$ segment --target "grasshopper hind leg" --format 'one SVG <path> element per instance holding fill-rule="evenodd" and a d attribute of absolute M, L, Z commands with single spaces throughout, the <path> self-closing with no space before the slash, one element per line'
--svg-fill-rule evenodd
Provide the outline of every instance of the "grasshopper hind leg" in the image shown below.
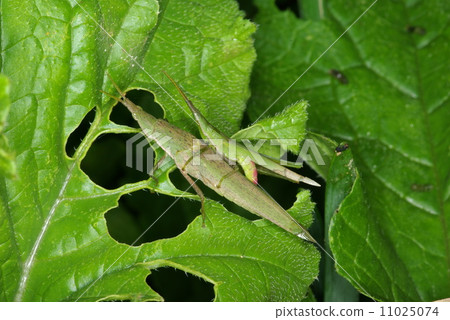
<path fill-rule="evenodd" d="M 234 169 L 223 176 L 221 177 L 219 181 L 216 185 L 217 188 L 220 188 L 222 183 L 225 179 L 238 172 L 239 172 L 239 167 L 235 166 L 237 167 L 234 167 Z"/>
<path fill-rule="evenodd" d="M 185 178 L 193 188 L 196 192 L 200 198 L 201 202 L 201 212 L 203 221 L 202 223 L 202 227 L 205 227 L 205 224 L 206 216 L 204 207 L 205 197 L 203 193 L 200 188 L 196 185 L 195 181 L 183 170 L 180 170 L 180 171 Z"/>
<path fill-rule="evenodd" d="M 193 160 L 195 156 L 199 156 L 200 155 L 206 150 L 207 150 L 208 146 L 206 145 L 205 145 L 201 147 L 197 152 L 193 153 L 193 155 L 189 157 L 190 158 L 186 161 L 181 169 L 181 171 L 185 171 L 186 166 Z"/>

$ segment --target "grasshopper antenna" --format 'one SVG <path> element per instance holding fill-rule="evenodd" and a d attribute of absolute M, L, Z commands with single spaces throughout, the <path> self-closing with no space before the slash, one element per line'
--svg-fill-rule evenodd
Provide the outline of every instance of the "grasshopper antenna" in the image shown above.
<path fill-rule="evenodd" d="M 113 99 L 117 101 L 118 102 L 122 102 L 121 98 L 115 96 L 105 91 L 101 90 L 99 90 L 99 91 Z"/>
<path fill-rule="evenodd" d="M 106 73 L 108 77 L 112 83 L 113 85 L 119 93 L 121 97 L 117 97 L 105 91 L 101 90 L 99 90 L 99 91 L 113 99 L 117 101 L 118 102 L 123 102 L 122 99 L 125 99 L 125 95 L 120 89 L 117 84 L 116 84 L 112 78 L 112 77 L 107 71 Z"/>
<path fill-rule="evenodd" d="M 200 112 L 193 104 L 189 98 L 188 98 L 175 81 L 166 71 L 162 70 L 162 71 L 169 80 L 171 81 L 178 91 L 188 106 L 193 113 L 196 118 L 197 116 Z"/>
<path fill-rule="evenodd" d="M 125 99 L 125 94 L 119 87 L 113 79 L 111 75 L 108 72 L 106 73 L 111 82 L 115 88 L 119 93 L 122 98 Z"/>
<path fill-rule="evenodd" d="M 190 103 L 192 104 L 191 102 L 184 93 L 175 81 L 166 71 L 162 70 L 162 71 L 165 75 L 173 84 L 181 95 L 185 101 Z"/>

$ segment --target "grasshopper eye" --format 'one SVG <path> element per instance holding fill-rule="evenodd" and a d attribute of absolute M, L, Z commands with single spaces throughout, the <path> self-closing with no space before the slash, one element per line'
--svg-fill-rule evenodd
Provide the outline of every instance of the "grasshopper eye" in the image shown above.
<path fill-rule="evenodd" d="M 348 79 L 346 77 L 342 72 L 335 69 L 331 69 L 329 72 L 329 74 L 335 78 L 342 84 L 348 84 Z"/>

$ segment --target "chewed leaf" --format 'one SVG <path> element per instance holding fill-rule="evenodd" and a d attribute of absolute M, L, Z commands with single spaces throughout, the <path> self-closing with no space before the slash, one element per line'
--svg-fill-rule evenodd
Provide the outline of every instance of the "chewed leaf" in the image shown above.
<path fill-rule="evenodd" d="M 234 1 L 212 0 L 206 5 L 193 2 L 144 0 L 114 1 L 26 1 L 11 0 L 2 2 L 1 25 L 2 70 L 11 82 L 10 98 L 12 102 L 8 120 L 3 131 L 17 162 L 17 179 L 8 179 L 0 174 L 0 269 L 2 274 L 0 301 L 51 301 L 144 300 L 159 301 L 163 298 L 145 283 L 153 259 L 169 258 L 174 252 L 148 242 L 137 247 L 119 243 L 110 236 L 104 213 L 117 206 L 122 195 L 145 189 L 179 197 L 186 194 L 174 187 L 169 178 L 173 165 L 169 158 L 155 173 L 159 181 L 151 179 L 125 184 L 111 191 L 97 185 L 83 172 L 81 164 L 94 141 L 105 134 L 136 133 L 136 129 L 114 123 L 109 118 L 114 101 L 99 91 L 112 92 L 106 73 L 111 74 L 125 92 L 137 74 L 139 86 L 154 91 L 170 119 L 180 125 L 187 123 L 185 114 L 176 104 L 167 102 L 171 99 L 149 76 L 157 77 L 163 69 L 199 78 L 205 77 L 207 81 L 190 83 L 190 89 L 204 100 L 202 105 L 213 105 L 226 94 L 234 104 L 233 116 L 221 109 L 209 111 L 212 116 L 237 128 L 247 99 L 250 70 L 255 56 L 251 35 L 256 26 L 244 18 Z M 96 115 L 72 157 L 68 157 L 64 149 L 69 135 L 76 130 L 87 113 L 94 109 Z M 279 300 L 301 295 L 316 275 L 315 260 L 310 261 L 311 273 L 303 283 L 292 290 L 281 289 L 274 294 Z M 6 80 L 2 77 L 0 81 L 0 120 L 3 127 L 9 105 Z M 210 82 L 215 83 L 214 89 L 219 95 L 203 94 L 203 87 Z M 217 280 L 233 284 L 235 274 L 228 272 Z M 223 244 L 229 243 L 230 236 L 223 232 L 214 239 Z M 185 245 L 202 249 L 202 245 L 189 238 Z M 251 234 L 241 233 L 241 242 L 247 244 Z M 221 263 L 210 256 L 203 258 L 211 265 Z M 144 209 L 160 214 L 156 204 Z M 4 151 L 4 139 L 0 136 L 0 152 Z M 187 256 L 186 249 L 178 252 L 178 257 Z M 237 222 L 231 218 L 229 228 L 238 231 L 232 226 Z M 243 278 L 242 286 L 253 285 Z M 304 249 L 316 256 L 315 249 Z M 106 164 L 114 157 L 104 157 Z"/>
<path fill-rule="evenodd" d="M 167 266 L 171 266 L 194 274 L 214 284 L 216 293 L 216 301 L 297 301 L 303 298 L 317 275 L 320 256 L 314 245 L 285 232 L 280 228 L 270 223 L 266 220 L 249 221 L 227 211 L 224 207 L 213 201 L 206 201 L 205 208 L 207 217 L 206 226 L 202 228 L 202 221 L 200 217 L 195 220 L 184 233 L 175 238 L 161 240 L 154 243 L 156 250 L 147 257 L 148 261 L 147 265 L 152 269 Z"/>
<path fill-rule="evenodd" d="M 246 139 L 253 140 L 268 139 L 270 144 L 266 144 L 261 152 L 270 156 L 279 158 L 284 152 L 289 151 L 293 152 L 295 154 L 299 154 L 300 150 L 300 144 L 305 137 L 305 129 L 307 118 L 307 111 L 308 103 L 305 101 L 299 101 L 287 107 L 280 113 L 272 117 L 266 118 L 259 121 L 249 127 L 239 131 L 231 137 L 238 140 Z"/>

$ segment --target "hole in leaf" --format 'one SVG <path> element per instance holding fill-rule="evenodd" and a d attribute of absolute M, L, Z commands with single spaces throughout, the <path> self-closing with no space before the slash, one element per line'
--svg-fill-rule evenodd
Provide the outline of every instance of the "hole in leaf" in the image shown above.
<path fill-rule="evenodd" d="M 298 185 L 289 181 L 275 177 L 259 174 L 258 177 L 258 182 L 264 190 L 280 204 L 283 208 L 287 209 L 292 206 L 296 199 L 296 195 L 298 192 Z"/>
<path fill-rule="evenodd" d="M 166 302 L 209 302 L 213 300 L 215 296 L 214 293 L 214 285 L 200 278 L 184 272 L 180 270 L 169 267 L 167 268 L 162 268 L 150 271 L 152 272 L 147 278 L 147 284 L 162 296 Z"/>
<path fill-rule="evenodd" d="M 245 0 L 238 0 L 239 8 L 241 10 L 245 12 L 245 18 L 249 19 L 253 19 L 256 15 L 258 13 L 258 9 L 257 6 L 254 5 L 253 1 Z"/>
<path fill-rule="evenodd" d="M 248 114 L 248 112 L 244 112 L 243 115 L 243 117 L 241 123 L 241 128 L 246 128 L 252 125 L 253 123 L 250 118 Z"/>
<path fill-rule="evenodd" d="M 130 127 L 137 128 L 139 127 L 137 123 L 133 118 L 131 113 L 130 113 L 126 107 L 124 107 L 121 103 L 119 104 L 114 106 L 110 115 L 110 120 L 116 124 L 125 125 Z"/>
<path fill-rule="evenodd" d="M 78 127 L 70 134 L 67 140 L 65 149 L 67 156 L 72 157 L 82 141 L 86 135 L 95 117 L 95 108 L 90 111 L 85 116 Z"/>
<path fill-rule="evenodd" d="M 137 246 L 143 243 L 150 242 L 160 239 L 175 237 L 184 231 L 194 218 L 200 214 L 200 203 L 196 201 L 192 201 L 159 194 L 152 193 L 147 190 L 141 190 L 130 194 L 124 195 L 120 198 L 118 207 L 114 208 L 105 214 L 109 232 L 112 237 L 119 242 Z"/>
<path fill-rule="evenodd" d="M 131 134 L 107 134 L 99 137 L 94 141 L 85 157 L 81 163 L 81 168 L 90 178 L 95 183 L 107 189 L 114 189 L 128 183 L 145 180 L 149 177 L 146 171 L 147 164 L 152 162 L 147 160 L 152 153 L 152 149 L 148 154 L 146 150 L 151 147 L 145 141 L 138 147 L 136 142 L 131 149 L 132 153 L 131 158 L 133 161 L 133 167 L 127 167 L 126 142 L 135 136 Z M 139 158 L 142 165 L 141 170 L 137 170 L 135 163 Z M 139 137 L 139 143 L 145 139 Z M 140 147 L 141 153 L 137 152 Z"/>
<path fill-rule="evenodd" d="M 282 11 L 284 11 L 289 10 L 293 12 L 298 19 L 300 17 L 300 13 L 297 0 L 276 0 L 276 4 L 278 8 Z"/>
<path fill-rule="evenodd" d="M 132 90 L 126 93 L 127 98 L 131 100 L 135 104 L 142 107 L 146 112 L 152 115 L 157 118 L 164 118 L 164 113 L 162 108 L 159 104 L 155 102 L 153 94 L 147 91 L 143 90 Z M 118 124 L 125 125 L 132 127 L 138 127 L 137 123 L 133 118 L 130 112 L 123 106 L 120 104 L 114 107 L 110 116 L 110 120 Z"/>

